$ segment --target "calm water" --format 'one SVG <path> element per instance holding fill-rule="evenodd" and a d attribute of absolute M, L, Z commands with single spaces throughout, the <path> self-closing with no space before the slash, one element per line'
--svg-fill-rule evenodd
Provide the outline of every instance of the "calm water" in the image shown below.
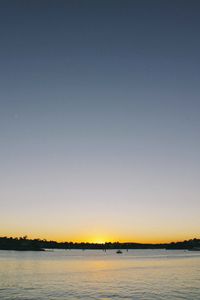
<path fill-rule="evenodd" d="M 195 252 L 174 251 L 158 250 L 129 250 L 129 252 L 124 251 L 122 255 L 118 254 L 114 251 L 108 251 L 105 253 L 102 251 L 56 250 L 52 252 L 28 252 L 0 251 L 0 300 L 25 300 L 85 299 L 149 299 L 184 299 L 193 300 L 200 299 L 200 252 Z"/>

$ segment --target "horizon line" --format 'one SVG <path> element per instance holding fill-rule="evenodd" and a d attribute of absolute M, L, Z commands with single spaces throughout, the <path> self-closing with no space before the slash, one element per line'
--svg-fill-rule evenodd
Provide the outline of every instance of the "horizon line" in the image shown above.
<path fill-rule="evenodd" d="M 66 241 L 61 241 L 50 239 L 51 240 L 44 238 L 30 238 L 26 235 L 22 236 L 14 236 L 16 237 L 10 236 L 6 236 L 0 236 L 0 238 L 21 239 L 33 240 L 37 240 L 49 242 L 53 242 L 61 244 L 64 243 L 83 244 L 91 244 L 96 245 L 94 244 L 102 245 L 110 243 L 113 244 L 147 244 L 152 245 L 176 243 L 188 241 L 192 240 L 196 240 L 200 239 L 200 238 L 195 237 L 187 239 L 181 240 L 161 242 L 146 242 L 128 241 L 110 241 L 98 242 L 80 241 L 76 241 L 68 240 L 70 241 L 64 240 Z"/>

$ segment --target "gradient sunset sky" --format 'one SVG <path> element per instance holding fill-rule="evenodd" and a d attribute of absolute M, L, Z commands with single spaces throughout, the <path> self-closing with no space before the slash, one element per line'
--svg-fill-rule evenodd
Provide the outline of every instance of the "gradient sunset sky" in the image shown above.
<path fill-rule="evenodd" d="M 119 0 L 24 1 L 1 0 L 0 5 L 0 190 L 0 235 L 37 237 L 49 239 L 98 242 L 111 241 L 124 241 L 153 242 L 178 240 L 199 237 L 200 229 L 200 69 L 200 2 L 195 0 Z"/>

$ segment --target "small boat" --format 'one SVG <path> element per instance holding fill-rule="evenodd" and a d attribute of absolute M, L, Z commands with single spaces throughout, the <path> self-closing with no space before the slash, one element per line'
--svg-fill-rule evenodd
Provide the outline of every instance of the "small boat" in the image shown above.
<path fill-rule="evenodd" d="M 121 254 L 124 253 L 120 250 L 117 250 L 116 252 L 117 254 Z"/>

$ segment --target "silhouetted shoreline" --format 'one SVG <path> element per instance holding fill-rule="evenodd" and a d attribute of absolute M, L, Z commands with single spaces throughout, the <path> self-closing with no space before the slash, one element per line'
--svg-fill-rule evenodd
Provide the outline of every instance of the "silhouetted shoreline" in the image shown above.
<path fill-rule="evenodd" d="M 178 242 L 164 243 L 157 244 L 145 243 L 139 243 L 129 242 L 125 243 L 113 242 L 107 242 L 102 244 L 94 243 L 87 243 L 81 242 L 83 243 L 69 242 L 62 242 L 50 241 L 38 239 L 29 239 L 25 237 L 16 238 L 0 237 L 0 250 L 5 250 L 28 251 L 44 251 L 44 249 L 65 249 L 94 250 L 128 249 L 159 249 L 174 250 L 178 250 L 182 249 L 194 251 L 200 251 L 200 239 L 195 238 L 190 240 Z"/>

